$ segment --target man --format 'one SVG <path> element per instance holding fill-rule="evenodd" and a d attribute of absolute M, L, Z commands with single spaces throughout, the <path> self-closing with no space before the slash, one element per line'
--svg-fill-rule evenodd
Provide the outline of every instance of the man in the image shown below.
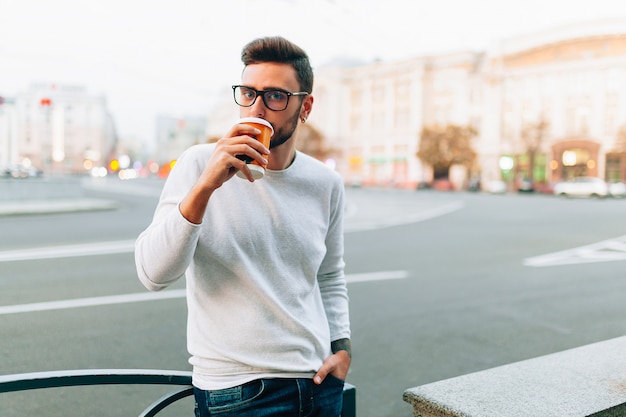
<path fill-rule="evenodd" d="M 281 37 L 268 37 L 252 41 L 241 51 L 244 67 L 240 86 L 232 87 L 242 117 L 260 117 L 271 123 L 274 130 L 269 150 L 253 137 L 260 132 L 249 125 L 236 124 L 216 143 L 193 146 L 181 155 L 166 182 L 152 222 L 136 241 L 136 264 L 140 280 L 150 290 L 161 290 L 185 275 L 188 307 L 187 339 L 193 370 L 197 416 L 209 416 L 218 411 L 220 416 L 339 416 L 341 412 L 343 387 L 351 359 L 347 288 L 344 274 L 343 245 L 344 188 L 340 177 L 320 162 L 296 150 L 295 143 L 298 123 L 305 123 L 313 107 L 313 74 L 307 54 L 302 49 Z M 265 177 L 255 181 L 245 163 L 237 157 L 245 155 L 267 166 Z M 233 177 L 239 171 L 248 179 Z"/>

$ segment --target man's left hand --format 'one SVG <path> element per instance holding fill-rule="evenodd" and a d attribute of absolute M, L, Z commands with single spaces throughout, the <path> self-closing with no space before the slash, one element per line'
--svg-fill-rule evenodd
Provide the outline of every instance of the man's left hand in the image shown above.
<path fill-rule="evenodd" d="M 347 375 L 351 362 L 350 354 L 345 350 L 339 350 L 326 359 L 314 377 L 314 382 L 319 385 L 327 376 L 329 374 L 344 381 L 346 380 Z"/>

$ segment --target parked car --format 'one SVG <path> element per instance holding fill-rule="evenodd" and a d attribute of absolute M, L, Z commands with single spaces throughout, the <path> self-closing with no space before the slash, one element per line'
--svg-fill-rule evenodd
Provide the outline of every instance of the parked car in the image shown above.
<path fill-rule="evenodd" d="M 609 195 L 609 185 L 603 180 L 596 177 L 576 177 L 571 180 L 557 183 L 554 187 L 554 194 L 559 196 L 576 197 L 597 197 L 602 198 Z"/>
<path fill-rule="evenodd" d="M 523 179 L 519 181 L 518 180 L 516 187 L 518 192 L 524 193 L 525 192 L 534 192 L 534 186 L 532 182 L 528 179 Z"/>
<path fill-rule="evenodd" d="M 497 181 L 492 181 L 487 184 L 487 191 L 492 194 L 503 194 L 507 192 L 507 184 L 503 181 L 495 180 Z"/>
<path fill-rule="evenodd" d="M 626 197 L 626 184 L 622 182 L 612 182 L 610 183 L 609 184 L 609 194 L 613 197 L 619 198 L 623 198 Z"/>
<path fill-rule="evenodd" d="M 552 194 L 554 193 L 554 189 L 555 183 L 551 182 L 539 182 L 534 184 L 535 191 L 538 193 L 543 194 Z"/>
<path fill-rule="evenodd" d="M 21 178 L 38 177 L 42 176 L 42 172 L 35 168 L 31 166 L 17 165 L 10 165 L 0 170 L 0 177 L 15 178 Z"/>

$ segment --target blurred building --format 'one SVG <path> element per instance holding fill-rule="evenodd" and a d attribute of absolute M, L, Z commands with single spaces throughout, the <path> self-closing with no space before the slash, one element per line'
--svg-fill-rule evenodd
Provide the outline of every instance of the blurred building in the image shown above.
<path fill-rule="evenodd" d="M 486 54 L 481 72 L 483 112 L 478 145 L 483 173 L 488 178 L 503 179 L 514 185 L 530 177 L 538 185 L 585 175 L 598 177 L 608 180 L 626 180 L 625 148 L 619 146 L 621 131 L 626 125 L 626 19 L 612 19 L 567 26 L 544 32 L 503 41 Z"/>
<path fill-rule="evenodd" d="M 531 179 L 539 187 L 549 183 L 582 175 L 598 176 L 607 180 L 626 180 L 626 19 L 614 19 L 568 26 L 541 33 L 500 41 L 487 51 L 416 57 L 402 62 L 381 62 L 349 68 L 324 68 L 316 74 L 316 106 L 311 119 L 335 146 L 344 151 L 338 168 L 347 181 L 412 187 L 419 183 L 432 181 L 432 172 L 416 158 L 422 126 L 454 124 L 474 126 L 479 133 L 473 142 L 480 159 L 476 168 L 484 183 L 502 179 L 514 188 Z M 463 187 L 472 173 L 461 167 L 450 172 L 457 187 Z"/>
<path fill-rule="evenodd" d="M 108 111 L 104 97 L 90 94 L 83 87 L 64 85 L 38 85 L 31 85 L 29 90 L 19 94 L 1 107 L 0 118 L 0 166 L 30 166 L 47 173 L 81 173 L 95 166 L 105 166 L 115 147 L 116 137 L 112 119 Z"/>
<path fill-rule="evenodd" d="M 161 115 L 156 118 L 156 149 L 154 158 L 160 163 L 166 163 L 177 158 L 184 150 L 193 145 L 207 142 L 207 119 L 203 117 L 191 117 L 193 116 L 181 117 Z"/>
<path fill-rule="evenodd" d="M 14 100 L 9 98 L 0 97 L 0 170 L 4 170 L 9 169 L 12 165 L 17 163 L 19 155 L 19 149 L 17 139 L 17 119 L 16 108 Z"/>
<path fill-rule="evenodd" d="M 432 181 L 432 172 L 416 156 L 422 127 L 431 124 L 475 124 L 480 110 L 475 90 L 480 86 L 476 80 L 478 67 L 483 53 L 464 52 L 437 56 L 425 56 L 397 62 L 381 62 L 345 68 L 331 67 L 324 68 L 316 73 L 314 94 L 316 101 L 310 119 L 330 142 L 333 147 L 340 149 L 342 157 L 337 160 L 337 168 L 348 183 L 387 185 L 403 187 L 414 187 L 419 183 Z"/>
<path fill-rule="evenodd" d="M 215 105 L 213 105 L 208 115 L 208 128 L 207 132 L 210 141 L 214 141 L 220 138 L 235 124 L 239 117 L 240 108 L 236 105 L 234 101 L 232 88 L 228 87 L 219 92 Z"/>

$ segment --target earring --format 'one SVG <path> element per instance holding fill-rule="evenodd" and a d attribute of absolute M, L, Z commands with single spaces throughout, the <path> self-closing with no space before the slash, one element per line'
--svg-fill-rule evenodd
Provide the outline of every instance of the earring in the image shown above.
<path fill-rule="evenodd" d="M 306 118 L 304 117 L 301 118 L 301 123 L 305 123 L 306 122 Z"/>

